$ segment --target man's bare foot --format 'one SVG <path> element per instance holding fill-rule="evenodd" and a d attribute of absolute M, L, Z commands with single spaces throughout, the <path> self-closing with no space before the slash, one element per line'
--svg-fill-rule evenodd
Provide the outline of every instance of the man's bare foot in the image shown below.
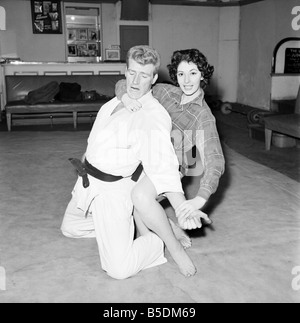
<path fill-rule="evenodd" d="M 192 241 L 191 239 L 184 230 L 174 223 L 173 220 L 169 219 L 169 221 L 170 223 L 175 236 L 179 242 L 180 242 L 184 249 L 187 249 L 191 247 L 192 245 Z"/>
<path fill-rule="evenodd" d="M 197 272 L 197 270 L 192 261 L 189 257 L 178 240 L 178 244 L 175 250 L 169 250 L 171 255 L 178 266 L 181 273 L 186 277 L 190 277 L 194 276 Z"/>

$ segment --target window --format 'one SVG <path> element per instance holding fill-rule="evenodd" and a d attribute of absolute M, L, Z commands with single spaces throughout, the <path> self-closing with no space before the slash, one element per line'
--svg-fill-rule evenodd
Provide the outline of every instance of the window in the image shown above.
<path fill-rule="evenodd" d="M 66 54 L 68 62 L 98 62 L 102 60 L 101 31 L 101 5 L 94 4 L 65 3 L 66 40 L 67 47 Z"/>

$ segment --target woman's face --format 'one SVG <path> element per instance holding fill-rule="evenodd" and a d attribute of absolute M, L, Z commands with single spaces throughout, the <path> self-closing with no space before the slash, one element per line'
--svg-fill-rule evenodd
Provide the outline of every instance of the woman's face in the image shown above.
<path fill-rule="evenodd" d="M 196 98 L 201 92 L 200 84 L 202 79 L 203 79 L 202 74 L 199 70 L 197 66 L 197 65 L 192 62 L 182 61 L 179 65 L 177 71 L 177 80 L 180 87 L 186 96 Z"/>

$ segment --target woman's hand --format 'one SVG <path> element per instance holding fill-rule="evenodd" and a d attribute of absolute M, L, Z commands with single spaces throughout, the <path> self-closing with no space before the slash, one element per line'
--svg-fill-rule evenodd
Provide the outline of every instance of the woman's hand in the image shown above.
<path fill-rule="evenodd" d="M 128 94 L 126 94 L 128 93 L 124 94 L 122 98 L 122 102 L 127 110 L 130 112 L 134 112 L 138 111 L 142 108 L 142 104 L 137 100 L 130 98 Z"/>
<path fill-rule="evenodd" d="M 184 202 L 175 209 L 176 217 L 178 218 L 182 217 L 187 218 L 195 211 L 200 209 L 204 206 L 207 201 L 203 198 L 198 196 L 193 199 L 189 200 L 188 200 Z"/>

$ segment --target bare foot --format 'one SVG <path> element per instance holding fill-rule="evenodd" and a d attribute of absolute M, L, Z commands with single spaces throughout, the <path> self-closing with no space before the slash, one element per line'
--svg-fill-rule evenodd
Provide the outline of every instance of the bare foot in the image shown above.
<path fill-rule="evenodd" d="M 175 250 L 169 250 L 171 255 L 178 266 L 181 273 L 186 277 L 190 277 L 194 276 L 197 272 L 197 270 L 192 261 L 187 254 L 180 243 L 178 241 L 178 245 Z"/>
<path fill-rule="evenodd" d="M 180 242 L 184 249 L 187 249 L 191 247 L 192 246 L 192 242 L 191 238 L 187 235 L 185 231 L 176 224 L 172 221 L 174 220 L 169 219 L 169 221 L 173 230 L 175 236 L 179 242 Z"/>

